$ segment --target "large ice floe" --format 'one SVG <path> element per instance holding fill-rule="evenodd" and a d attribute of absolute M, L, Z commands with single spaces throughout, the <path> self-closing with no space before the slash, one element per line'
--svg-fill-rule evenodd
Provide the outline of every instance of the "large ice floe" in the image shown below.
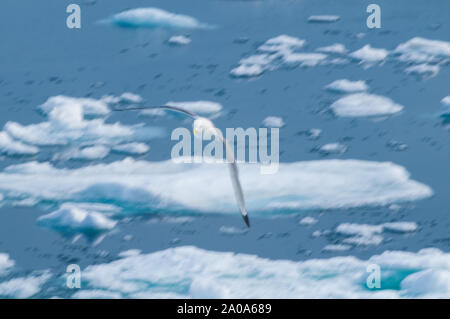
<path fill-rule="evenodd" d="M 75 169 L 56 168 L 49 163 L 30 162 L 7 167 L 0 174 L 0 191 L 4 196 L 4 201 L 19 204 L 23 202 L 42 202 L 59 204 L 70 201 L 79 202 L 108 203 L 124 208 L 126 212 L 142 211 L 148 213 L 157 210 L 212 213 L 235 213 L 236 209 L 232 186 L 229 179 L 226 163 L 217 163 L 212 159 L 207 163 L 195 163 L 196 159 L 185 158 L 193 163 L 177 164 L 170 160 L 159 162 L 138 161 L 130 158 L 111 163 L 92 165 Z M 240 176 L 249 209 L 253 214 L 282 213 L 291 209 L 310 209 L 319 208 L 326 209 L 388 204 L 401 201 L 412 201 L 432 196 L 431 188 L 410 178 L 409 173 L 402 167 L 389 162 L 377 162 L 358 160 L 318 160 L 302 162 L 280 163 L 278 174 L 261 175 L 259 164 L 240 164 Z"/>
<path fill-rule="evenodd" d="M 359 117 L 382 116 L 391 115 L 402 111 L 403 106 L 392 101 L 390 98 L 382 96 L 364 93 L 354 93 L 343 97 L 331 104 L 331 108 L 338 117 Z"/>
<path fill-rule="evenodd" d="M 47 146 L 60 145 L 69 146 L 73 144 L 86 146 L 99 144 L 108 145 L 114 145 L 125 142 L 143 141 L 163 135 L 162 129 L 149 127 L 143 124 L 129 125 L 124 125 L 118 122 L 112 124 L 106 123 L 106 116 L 110 111 L 108 106 L 120 103 L 132 103 L 136 101 L 136 97 L 128 94 L 117 97 L 108 96 L 98 100 L 94 99 L 76 98 L 61 96 L 51 97 L 38 108 L 47 116 L 47 121 L 35 124 L 23 125 L 16 122 L 7 122 L 0 136 L 0 149 L 12 153 L 36 153 L 37 149 L 29 144 L 36 146 Z M 90 154 L 99 152 L 86 152 L 81 152 L 81 157 L 90 157 Z"/>
<path fill-rule="evenodd" d="M 430 298 L 434 297 L 443 298 L 450 298 L 450 255 L 437 249 L 423 249 L 418 252 L 388 251 L 364 261 L 352 256 L 323 259 L 312 259 L 304 261 L 270 260 L 251 255 L 209 251 L 189 246 L 184 246 L 147 254 L 131 254 L 110 263 L 90 266 L 83 270 L 83 279 L 86 285 L 82 296 L 75 294 L 74 297 L 95 296 L 122 298 Z M 380 288 L 367 288 L 368 270 L 373 265 L 380 266 Z"/>
<path fill-rule="evenodd" d="M 115 14 L 109 19 L 100 22 L 111 23 L 120 27 L 129 28 L 166 28 L 189 29 L 203 29 L 212 28 L 213 26 L 201 22 L 190 16 L 173 13 L 158 8 L 151 7 L 147 8 L 138 8 L 132 9 Z"/>

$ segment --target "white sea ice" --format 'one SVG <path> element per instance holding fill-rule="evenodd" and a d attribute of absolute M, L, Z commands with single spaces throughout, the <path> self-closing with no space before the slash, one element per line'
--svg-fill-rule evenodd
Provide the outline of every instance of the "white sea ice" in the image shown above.
<path fill-rule="evenodd" d="M 263 121 L 263 125 L 267 127 L 280 128 L 284 126 L 285 124 L 282 118 L 280 117 L 272 116 L 268 116 L 270 117 L 266 117 Z"/>
<path fill-rule="evenodd" d="M 91 290 L 105 292 L 100 295 L 124 298 L 156 298 L 160 297 L 173 298 L 335 298 L 424 298 L 435 297 L 446 298 L 450 297 L 450 255 L 437 249 L 423 249 L 418 252 L 388 251 L 365 260 L 350 256 L 314 259 L 303 261 L 271 260 L 252 255 L 210 251 L 188 246 L 184 246 L 146 254 L 142 254 L 125 257 L 109 263 L 90 266 L 83 270 L 83 280 L 86 280 Z M 368 289 L 366 285 L 367 275 L 367 267 L 372 264 L 378 264 L 382 270 L 381 289 Z M 329 245 L 330 250 L 346 250 L 348 246 Z"/>
<path fill-rule="evenodd" d="M 334 81 L 326 86 L 325 88 L 328 90 L 343 93 L 351 93 L 367 91 L 368 87 L 365 81 L 359 80 L 361 81 L 353 81 L 346 79 L 340 79 Z"/>
<path fill-rule="evenodd" d="M 186 45 L 190 43 L 191 43 L 191 39 L 183 35 L 176 35 L 178 36 L 173 36 L 169 38 L 168 43 L 174 45 Z"/>
<path fill-rule="evenodd" d="M 157 8 L 150 7 L 146 8 L 138 8 L 132 9 L 115 14 L 108 20 L 103 22 L 109 22 L 121 27 L 136 28 L 168 28 L 191 29 L 207 29 L 213 26 L 203 23 L 192 17 L 185 15 L 170 12 Z"/>
<path fill-rule="evenodd" d="M 115 226 L 117 222 L 110 219 L 102 213 L 94 211 L 89 211 L 76 206 L 76 204 L 66 204 L 57 210 L 51 213 L 39 217 L 37 221 L 39 225 L 58 230 L 73 232 L 90 233 L 95 233 L 110 230 Z"/>
<path fill-rule="evenodd" d="M 364 93 L 356 93 L 347 95 L 337 100 L 330 106 L 334 113 L 339 117 L 363 117 L 376 116 L 391 115 L 400 112 L 403 108 L 403 106 L 395 103 L 389 98 L 382 96 Z"/>
<path fill-rule="evenodd" d="M 369 44 L 367 45 L 366 45 L 360 49 L 349 54 L 349 56 L 355 59 L 360 60 L 362 64 L 363 63 L 369 66 L 374 64 L 377 63 L 383 62 L 387 57 L 389 55 L 389 51 L 388 51 L 384 49 L 372 48 Z"/>
<path fill-rule="evenodd" d="M 32 162 L 10 166 L 0 173 L 0 190 L 5 197 L 3 201 L 25 200 L 64 202 L 77 201 L 86 201 L 94 203 L 108 202 L 120 207 L 127 207 L 128 212 L 143 210 L 150 213 L 153 209 L 170 211 L 182 208 L 186 211 L 236 213 L 234 194 L 229 179 L 226 163 L 196 163 L 176 164 L 171 160 L 160 162 L 139 161 L 129 158 L 112 163 L 92 165 L 76 169 L 56 168 L 49 163 Z M 304 162 L 280 163 L 278 174 L 260 175 L 259 165 L 251 164 L 240 164 L 240 177 L 249 209 L 255 214 L 266 211 L 278 214 L 294 209 L 309 209 L 320 208 L 325 209 L 374 205 L 386 205 L 399 202 L 419 200 L 433 195 L 431 188 L 410 178 L 409 173 L 402 167 L 389 162 L 376 162 L 357 160 L 318 160 Z"/>

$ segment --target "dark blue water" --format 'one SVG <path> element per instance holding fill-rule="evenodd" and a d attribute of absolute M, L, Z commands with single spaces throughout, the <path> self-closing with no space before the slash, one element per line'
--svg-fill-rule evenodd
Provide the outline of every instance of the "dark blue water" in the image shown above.
<path fill-rule="evenodd" d="M 415 36 L 450 41 L 449 1 L 376 1 L 382 7 L 382 29 L 367 30 L 365 7 L 374 1 L 216 1 L 202 0 L 180 1 L 119 1 L 115 0 L 81 1 L 82 27 L 79 31 L 66 28 L 66 6 L 73 1 L 32 1 L 3 0 L 0 6 L 0 126 L 11 120 L 23 125 L 45 120 L 35 109 L 49 97 L 59 95 L 99 98 L 106 94 L 118 95 L 127 91 L 139 94 L 150 104 L 161 104 L 170 101 L 211 100 L 222 104 L 227 113 L 214 121 L 218 127 L 259 127 L 263 119 L 271 115 L 282 116 L 287 125 L 280 130 L 280 162 L 288 162 L 323 159 L 313 148 L 327 143 L 340 142 L 348 146 L 347 153 L 325 157 L 393 162 L 406 168 L 414 179 L 430 186 L 435 193 L 430 199 L 404 204 L 396 212 L 386 207 L 343 209 L 307 212 L 318 219 L 318 224 L 307 227 L 298 224 L 304 213 L 275 218 L 254 217 L 250 231 L 242 235 L 225 235 L 219 231 L 221 226 L 243 227 L 240 215 L 196 215 L 188 223 L 169 223 L 161 219 L 164 213 L 123 220 L 97 245 L 85 237 L 73 243 L 73 237 L 36 226 L 36 219 L 45 212 L 37 207 L 0 207 L 0 252 L 8 253 L 17 265 L 8 279 L 34 270 L 49 269 L 56 275 L 63 273 L 68 263 L 76 263 L 82 266 L 114 260 L 119 252 L 133 248 L 151 252 L 182 245 L 192 245 L 209 250 L 242 252 L 273 259 L 302 260 L 312 258 L 326 258 L 336 255 L 353 255 L 364 259 L 389 249 L 415 251 L 428 247 L 449 251 L 450 245 L 449 227 L 450 135 L 441 118 L 437 117 L 441 99 L 450 94 L 450 68 L 443 65 L 437 77 L 426 80 L 404 73 L 404 65 L 394 60 L 366 69 L 355 63 L 304 68 L 282 68 L 250 80 L 233 78 L 228 75 L 241 58 L 255 53 L 255 48 L 268 39 L 284 33 L 307 40 L 306 51 L 341 42 L 352 52 L 366 44 L 390 50 Z M 387 96 L 406 107 L 401 114 L 382 121 L 337 118 L 326 108 L 341 95 L 326 92 L 322 87 L 340 78 L 366 81 L 372 93 Z M 96 23 L 124 9 L 151 6 L 192 16 L 203 22 L 218 26 L 213 30 L 171 30 L 123 29 Z M 415 221 L 420 229 L 412 234 L 383 234 L 385 240 L 381 245 L 356 247 L 344 252 L 323 252 L 323 246 L 340 242 L 339 235 L 312 237 L 313 231 L 331 229 L 342 223 L 378 224 L 392 221 Z M 108 122 L 136 123 L 146 121 L 152 125 L 165 127 L 168 131 L 181 125 L 178 119 L 165 120 L 141 118 L 136 114 L 120 113 L 109 117 Z M 170 142 L 168 137 L 150 141 L 151 151 L 140 158 L 151 161 L 170 159 Z M 332 24 L 308 24 L 307 17 L 318 14 L 340 15 L 340 21 Z M 188 34 L 193 42 L 183 47 L 169 47 L 165 42 L 171 35 Z M 4 156 L 0 161 L 0 169 L 31 159 Z M 317 141 L 298 133 L 312 128 L 322 128 L 322 134 Z M 387 145 L 392 139 L 409 145 L 405 151 L 396 151 Z M 33 160 L 46 161 L 51 160 L 53 149 L 45 149 Z M 97 162 L 112 162 L 124 157 L 116 154 Z M 57 163 L 65 167 L 78 167 L 92 163 Z M 46 287 L 41 296 L 51 296 L 52 287 Z M 241 38 L 249 38 L 244 44 L 234 40 Z M 132 235 L 132 240 L 124 240 L 124 235 Z M 355 36 L 362 32 L 367 33 L 360 39 Z"/>

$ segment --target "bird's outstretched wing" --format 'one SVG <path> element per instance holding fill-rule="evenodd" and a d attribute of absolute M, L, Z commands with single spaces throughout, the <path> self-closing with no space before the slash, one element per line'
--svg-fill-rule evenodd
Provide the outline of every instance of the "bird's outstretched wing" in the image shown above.
<path fill-rule="evenodd" d="M 137 110 L 156 109 L 165 109 L 169 110 L 183 113 L 195 119 L 198 118 L 198 115 L 194 113 L 179 107 L 167 105 L 162 105 L 164 106 L 148 106 L 134 107 L 124 108 L 122 109 L 114 108 L 113 111 L 128 111 Z"/>
<path fill-rule="evenodd" d="M 234 152 L 230 145 L 228 144 L 227 140 L 223 138 L 223 136 L 219 130 L 219 133 L 217 134 L 222 141 L 225 147 L 227 161 L 229 162 L 230 175 L 235 196 L 237 202 L 241 213 L 244 220 L 247 226 L 250 227 L 250 224 L 248 214 L 245 203 L 245 200 L 241 184 L 240 183 L 238 169 L 234 156 Z"/>

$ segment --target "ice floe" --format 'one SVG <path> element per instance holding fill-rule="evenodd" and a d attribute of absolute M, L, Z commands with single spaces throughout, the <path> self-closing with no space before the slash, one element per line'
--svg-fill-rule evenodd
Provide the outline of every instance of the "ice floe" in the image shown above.
<path fill-rule="evenodd" d="M 184 246 L 146 254 L 142 254 L 125 257 L 109 263 L 89 266 L 83 270 L 83 279 L 86 283 L 85 290 L 105 297 L 136 298 L 144 297 L 151 298 L 165 297 L 170 298 L 405 298 L 450 297 L 450 255 L 437 249 L 423 249 L 418 252 L 388 251 L 365 260 L 350 256 L 321 259 L 312 259 L 304 261 L 270 260 L 251 255 L 209 251 L 189 246 Z M 381 270 L 380 288 L 374 289 L 367 288 L 368 266 L 377 264 Z M 338 246 L 328 248 L 336 250 Z"/>
<path fill-rule="evenodd" d="M 346 239 L 342 242 L 349 244 L 364 245 L 377 245 L 381 244 L 383 240 L 383 236 L 381 234 L 385 231 L 389 231 L 402 233 L 413 232 L 418 229 L 418 225 L 414 222 L 392 222 L 376 225 L 359 224 L 349 223 L 345 223 L 341 224 L 336 228 L 336 232 L 341 234 L 353 236 Z"/>
<path fill-rule="evenodd" d="M 399 45 L 393 52 L 400 55 L 399 59 L 403 61 L 410 62 L 420 63 L 433 62 L 437 62 L 450 58 L 450 42 L 445 41 L 433 40 L 428 39 L 419 37 L 414 37 L 406 42 Z"/>
<path fill-rule="evenodd" d="M 353 246 L 341 244 L 329 244 L 331 245 L 327 245 L 322 249 L 325 251 L 334 251 L 332 252 L 341 251 L 346 251 L 348 250 Z"/>
<path fill-rule="evenodd" d="M 403 106 L 395 103 L 389 98 L 382 96 L 364 93 L 355 93 L 343 97 L 332 103 L 330 107 L 337 116 L 342 117 L 363 117 L 376 116 L 391 115 L 400 112 L 403 108 Z"/>
<path fill-rule="evenodd" d="M 158 8 L 150 7 L 148 8 L 138 8 L 132 9 L 115 14 L 109 19 L 101 22 L 107 22 L 112 23 L 120 27 L 131 28 L 166 28 L 189 29 L 205 29 L 213 27 L 201 22 L 190 16 L 173 13 Z"/>
<path fill-rule="evenodd" d="M 269 70 L 274 70 L 284 65 L 293 66 L 313 67 L 326 61 L 327 55 L 319 53 L 295 52 L 304 46 L 305 42 L 304 40 L 286 35 L 281 35 L 268 40 L 257 49 L 257 53 L 244 58 L 239 61 L 239 65 L 230 71 L 230 75 L 237 77 L 251 77 L 258 76 Z"/>
<path fill-rule="evenodd" d="M 279 36 L 272 38 L 268 40 L 262 45 L 257 49 L 262 52 L 279 53 L 286 52 L 301 48 L 303 47 L 306 41 L 305 40 L 283 34 Z"/>
<path fill-rule="evenodd" d="M 313 15 L 309 17 L 308 18 L 308 22 L 313 23 L 330 23 L 337 22 L 340 18 L 339 16 L 335 15 Z"/>
<path fill-rule="evenodd" d="M 327 59 L 327 55 L 320 53 L 303 53 L 289 52 L 284 54 L 283 59 L 285 63 L 290 64 L 297 64 L 301 66 L 309 67 L 313 67 L 316 66 Z"/>
<path fill-rule="evenodd" d="M 185 36 L 181 35 L 176 35 L 178 36 L 173 36 L 169 38 L 168 43 L 172 45 L 186 45 L 190 43 L 191 43 L 191 39 Z"/>
<path fill-rule="evenodd" d="M 299 222 L 300 225 L 313 225 L 317 223 L 318 221 L 317 219 L 309 216 L 302 218 Z"/>
<path fill-rule="evenodd" d="M 15 263 L 14 261 L 10 259 L 9 255 L 4 253 L 0 253 L 0 276 L 4 275 L 6 273 L 13 267 Z"/>
<path fill-rule="evenodd" d="M 0 282 L 0 297 L 7 298 L 17 298 L 21 299 L 25 298 L 29 298 L 39 293 L 43 284 L 46 283 L 51 276 L 49 272 L 43 272 L 40 274 L 32 274 L 26 277 L 14 278 L 4 282 Z"/>
<path fill-rule="evenodd" d="M 117 97 L 105 97 L 105 99 L 99 99 L 99 100 L 91 98 L 78 98 L 60 95 L 48 98 L 46 102 L 39 106 L 39 109 L 45 113 L 45 114 L 49 114 L 56 109 L 67 109 L 72 107 L 74 108 L 81 109 L 84 115 L 104 115 L 109 114 L 110 110 L 107 103 L 117 102 L 119 101 Z"/>
<path fill-rule="evenodd" d="M 245 234 L 248 232 L 248 228 L 239 228 L 231 226 L 221 226 L 219 230 L 220 233 L 227 235 L 240 235 Z"/>
<path fill-rule="evenodd" d="M 35 155 L 40 151 L 36 146 L 28 145 L 16 140 L 14 140 L 10 137 L 8 133 L 4 132 L 0 132 L 0 154 L 4 154 L 12 156 L 27 155 Z"/>
<path fill-rule="evenodd" d="M 371 65 L 382 62 L 386 59 L 389 54 L 389 51 L 382 49 L 375 48 L 371 47 L 368 43 L 368 45 L 366 45 L 360 49 L 349 54 L 349 56 L 355 59 L 360 60 L 360 62 L 366 64 L 367 66 L 371 66 Z"/>
<path fill-rule="evenodd" d="M 349 93 L 362 92 L 368 90 L 368 87 L 365 81 L 359 80 L 361 81 L 351 81 L 347 79 L 341 79 L 332 82 L 325 87 L 328 90 L 343 93 Z"/>
<path fill-rule="evenodd" d="M 103 115 L 109 111 L 105 100 L 81 99 L 76 99 L 60 96 L 55 99 L 51 98 L 39 108 L 47 115 L 48 120 L 40 123 L 25 125 L 15 122 L 7 122 L 4 127 L 4 131 L 12 138 L 24 143 L 40 146 L 59 145 L 90 145 L 95 144 L 114 145 L 119 143 L 146 140 L 162 136 L 163 130 L 159 128 L 146 127 L 144 124 L 124 125 L 117 122 L 113 124 L 105 123 L 105 117 L 86 118 L 86 115 Z M 118 100 L 125 98 L 129 100 L 130 96 L 122 97 Z M 27 147 L 26 150 L 31 151 L 36 150 Z M 16 144 L 17 149 L 23 148 Z"/>
<path fill-rule="evenodd" d="M 319 148 L 319 152 L 326 155 L 331 154 L 338 154 L 346 152 L 347 148 L 347 146 L 340 143 L 331 143 L 323 145 Z"/>
<path fill-rule="evenodd" d="M 441 103 L 445 106 L 450 106 L 450 95 L 445 97 L 441 100 Z"/>
<path fill-rule="evenodd" d="M 285 124 L 282 118 L 280 117 L 273 116 L 269 116 L 264 119 L 262 124 L 267 127 L 282 128 Z"/>
<path fill-rule="evenodd" d="M 139 155 L 144 154 L 148 152 L 150 148 L 147 144 L 143 143 L 132 142 L 134 143 L 129 143 L 117 145 L 112 148 L 113 151 L 120 153 L 122 153 L 134 155 Z"/>
<path fill-rule="evenodd" d="M 321 52 L 328 53 L 343 54 L 347 53 L 347 50 L 344 45 L 339 43 L 336 43 L 328 46 L 322 47 L 317 48 L 316 51 Z"/>
<path fill-rule="evenodd" d="M 5 202 L 28 200 L 61 203 L 73 201 L 78 202 L 107 203 L 126 208 L 128 213 L 143 211 L 150 214 L 153 210 L 185 211 L 236 213 L 234 195 L 225 163 L 216 163 L 213 159 L 206 163 L 188 163 L 178 164 L 170 160 L 159 162 L 138 161 L 130 158 L 112 163 L 92 165 L 75 169 L 55 168 L 49 163 L 30 162 L 7 167 L 0 174 L 0 192 L 3 193 Z M 303 162 L 280 163 L 277 174 L 261 175 L 259 164 L 240 164 L 240 176 L 249 209 L 254 214 L 271 212 L 278 214 L 291 210 L 319 208 L 328 209 L 342 207 L 355 207 L 369 205 L 388 205 L 396 202 L 411 201 L 426 198 L 432 195 L 431 188 L 410 178 L 409 173 L 402 167 L 389 162 L 376 162 L 357 160 L 319 160 Z"/>
<path fill-rule="evenodd" d="M 69 233 L 77 233 L 94 234 L 113 229 L 117 222 L 112 220 L 100 212 L 94 211 L 89 211 L 73 204 L 64 204 L 61 208 L 51 213 L 39 217 L 37 221 L 38 225 Z"/>
<path fill-rule="evenodd" d="M 419 64 L 418 65 L 414 65 L 410 66 L 405 69 L 405 72 L 409 74 L 415 74 L 428 78 L 434 77 L 438 74 L 440 70 L 440 66 L 439 65 Z"/>

